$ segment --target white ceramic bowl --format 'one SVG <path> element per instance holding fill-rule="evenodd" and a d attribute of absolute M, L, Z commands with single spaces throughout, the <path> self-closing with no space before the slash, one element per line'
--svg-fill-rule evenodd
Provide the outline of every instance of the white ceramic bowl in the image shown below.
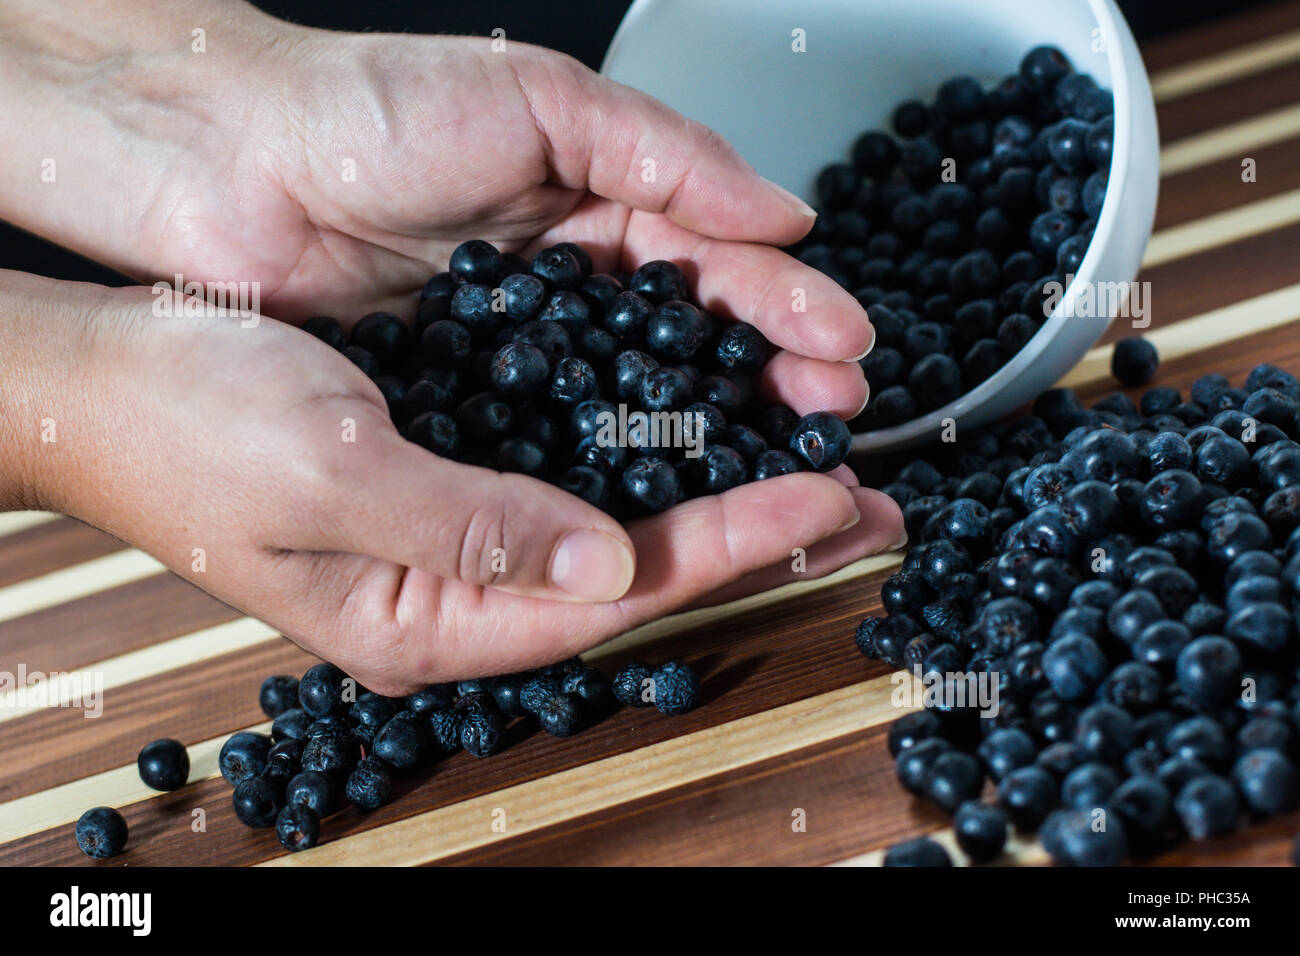
<path fill-rule="evenodd" d="M 990 379 L 952 403 L 903 425 L 854 436 L 854 449 L 884 449 L 936 438 L 946 417 L 968 426 L 989 423 L 1031 400 L 1065 374 L 1100 337 L 1113 315 L 1078 316 L 1075 305 L 1087 284 L 1127 282 L 1135 276 L 1152 226 L 1159 178 L 1158 134 L 1150 85 L 1134 39 L 1112 0 L 780 0 L 636 0 L 618 29 L 601 69 L 607 76 L 651 94 L 724 135 L 759 172 L 813 202 L 815 175 L 830 162 L 847 160 L 853 140 L 866 128 L 887 128 L 893 107 L 907 98 L 932 99 L 938 84 L 951 75 L 972 74 L 988 84 L 1016 69 L 1025 52 L 1038 44 L 1056 44 L 1080 71 L 1089 72 L 1114 94 L 1115 137 L 1108 192 L 1087 256 L 1053 314 L 1025 348 Z M 807 52 L 793 52 L 795 30 L 802 30 Z"/>

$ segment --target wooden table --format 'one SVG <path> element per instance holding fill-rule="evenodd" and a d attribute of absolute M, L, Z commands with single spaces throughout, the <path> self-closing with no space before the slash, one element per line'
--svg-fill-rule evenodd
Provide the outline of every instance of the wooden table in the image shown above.
<path fill-rule="evenodd" d="M 0 863 L 88 864 L 72 840 L 72 821 L 90 805 L 117 805 L 130 822 L 129 852 L 101 865 L 385 863 L 633 864 L 877 862 L 882 849 L 909 835 L 944 830 L 945 817 L 900 790 L 884 743 L 887 724 L 896 714 L 887 669 L 858 655 L 851 638 L 858 619 L 879 609 L 879 582 L 897 565 L 897 557 L 871 558 L 825 581 L 798 585 L 719 610 L 669 619 L 623 637 L 592 655 L 612 665 L 635 655 L 658 661 L 680 655 L 704 674 L 707 704 L 683 718 L 626 709 L 588 732 L 566 741 L 525 733 L 507 751 L 486 760 L 459 754 L 402 788 L 396 802 L 368 816 L 349 808 L 327 821 L 322 846 L 289 859 L 269 831 L 251 831 L 236 822 L 214 759 L 221 742 L 234 730 L 263 725 L 256 694 L 263 675 L 304 670 L 313 658 L 101 532 L 63 517 L 0 514 L 0 671 L 93 671 L 105 679 L 103 717 L 87 720 L 75 709 L 0 706 Z M 1151 44 L 1144 50 L 1155 87 L 1163 147 L 1161 193 L 1154 238 L 1140 279 L 1151 281 L 1151 337 L 1163 355 L 1160 382 L 1184 389 L 1204 371 L 1227 372 L 1237 384 L 1262 359 L 1300 372 L 1300 2 L 1291 2 Z M 1156 863 L 1280 864 L 1288 859 L 1300 814 L 1225 839 L 1179 849 Z M 140 783 L 133 764 L 140 746 L 157 736 L 175 736 L 191 746 L 194 783 L 174 795 L 153 795 Z M 1068 378 L 1089 397 L 1109 391 L 1108 349 L 1103 343 Z M 1012 862 L 1042 862 L 1035 844 L 1016 844 Z M 1256 163 L 1256 182 L 1241 181 L 1245 158 Z M 1107 340 L 1131 332 L 1120 319 Z"/>

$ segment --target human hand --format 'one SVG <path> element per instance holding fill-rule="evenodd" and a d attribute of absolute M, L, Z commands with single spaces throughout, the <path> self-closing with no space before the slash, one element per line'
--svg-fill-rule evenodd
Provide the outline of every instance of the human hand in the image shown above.
<path fill-rule="evenodd" d="M 268 320 L 254 324 L 233 318 L 157 318 L 149 289 L 111 290 L 0 272 L 0 353 L 16 360 L 0 368 L 0 439 L 9 450 L 0 505 L 64 510 L 151 552 L 182 576 L 271 625 L 380 693 L 402 694 L 427 683 L 511 671 L 560 659 L 667 612 L 827 573 L 853 559 L 895 545 L 902 532 L 897 510 L 882 494 L 808 472 L 769 479 L 691 501 L 624 528 L 575 497 L 532 479 L 443 460 L 398 436 L 377 387 L 351 363 L 301 330 Z M 57 443 L 36 440 L 42 418 L 58 423 Z M 791 572 L 791 548 L 807 548 L 806 571 Z M 572 532 L 580 538 L 569 559 L 559 560 Z M 33 318 L 50 334 L 30 335 Z"/>

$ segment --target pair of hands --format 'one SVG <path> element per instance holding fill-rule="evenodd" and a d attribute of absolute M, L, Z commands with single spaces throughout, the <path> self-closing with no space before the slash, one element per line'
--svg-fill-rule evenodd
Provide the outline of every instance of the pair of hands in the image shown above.
<path fill-rule="evenodd" d="M 460 240 L 478 235 L 526 255 L 556 241 L 582 242 L 603 272 L 660 257 L 681 263 L 705 307 L 755 323 L 776 347 L 761 388 L 800 413 L 826 408 L 849 418 L 865 404 L 866 385 L 857 362 L 874 337 L 862 308 L 830 280 L 771 247 L 797 240 L 813 223 L 807 206 L 757 175 L 714 133 L 560 55 L 507 40 L 505 51 L 465 38 L 333 34 L 289 26 L 236 2 L 169 2 L 161 19 L 100 2 L 77 38 L 55 31 L 59 53 L 41 46 L 46 14 L 35 0 L 16 0 L 0 17 L 0 83 L 25 95 L 4 97 L 0 215 L 137 277 L 259 282 L 263 319 L 156 317 L 152 291 L 71 285 L 10 273 L 0 275 L 0 348 L 14 359 L 0 377 L 9 413 L 0 436 L 18 455 L 3 477 L 9 505 L 61 509 L 127 539 L 226 602 L 260 618 L 381 693 L 404 693 L 429 682 L 514 670 L 562 658 L 675 609 L 719 602 L 832 570 L 901 541 L 901 515 L 886 495 L 859 487 L 848 469 L 763 480 L 623 527 L 570 495 L 534 480 L 441 460 L 400 438 L 377 389 L 356 367 L 291 324 L 321 312 L 352 320 L 377 308 L 412 314 L 417 290 Z M 46 156 L 57 163 L 57 181 L 41 187 L 36 178 Z M 56 422 L 58 442 L 37 440 L 41 420 Z M 806 571 L 790 571 L 792 549 L 807 549 Z M 807 312 L 792 311 L 793 290 L 804 289 Z M 206 52 L 193 52 L 193 29 L 203 29 Z M 503 549 L 507 571 L 493 570 L 495 549 Z"/>

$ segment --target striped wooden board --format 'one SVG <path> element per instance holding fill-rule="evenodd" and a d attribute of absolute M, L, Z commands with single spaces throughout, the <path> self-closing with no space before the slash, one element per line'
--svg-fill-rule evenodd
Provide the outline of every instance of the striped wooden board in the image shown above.
<path fill-rule="evenodd" d="M 883 665 L 865 662 L 851 643 L 855 622 L 879 608 L 879 583 L 898 564 L 895 555 L 866 560 L 825 580 L 790 586 L 731 606 L 669 618 L 624 636 L 590 655 L 613 665 L 634 655 L 689 660 L 703 673 L 707 704 L 681 718 L 625 709 L 577 738 L 558 740 L 514 727 L 518 739 L 504 753 L 484 761 L 460 753 L 419 778 L 402 782 L 398 800 L 369 816 L 348 809 L 326 821 L 326 842 L 313 851 L 288 858 L 269 831 L 251 831 L 236 823 L 216 767 L 216 749 L 233 730 L 265 725 L 255 697 L 264 674 L 302 671 L 313 659 L 260 623 L 244 618 L 105 534 L 60 516 L 0 514 L 0 672 L 93 672 L 103 677 L 102 717 L 86 719 L 78 708 L 44 706 L 0 692 L 0 864 L 88 864 L 72 839 L 72 822 L 88 807 L 104 803 L 122 808 L 133 833 L 128 853 L 100 865 L 308 864 L 872 864 L 898 839 L 931 831 L 950 842 L 944 816 L 900 790 L 885 745 L 886 724 L 901 712 L 890 697 L 897 684 Z M 1164 356 L 1160 382 L 1182 388 L 1211 369 L 1240 379 L 1261 359 L 1300 369 L 1300 4 L 1289 2 L 1151 44 L 1145 50 L 1156 93 L 1163 145 L 1161 200 L 1142 278 L 1152 283 L 1151 337 Z M 1288 859 L 1300 814 L 1214 842 L 1180 848 L 1154 862 L 1170 864 L 1279 864 Z M 154 796 L 139 781 L 133 762 L 142 744 L 161 735 L 182 738 L 191 748 L 193 783 L 178 793 Z M 1109 347 L 1103 342 L 1067 378 L 1087 396 L 1108 392 Z M 1041 848 L 1023 840 L 1013 845 L 1006 862 L 1042 863 Z M 1257 182 L 1242 183 L 1241 162 L 1256 159 Z M 1116 325 L 1105 342 L 1132 331 Z"/>

